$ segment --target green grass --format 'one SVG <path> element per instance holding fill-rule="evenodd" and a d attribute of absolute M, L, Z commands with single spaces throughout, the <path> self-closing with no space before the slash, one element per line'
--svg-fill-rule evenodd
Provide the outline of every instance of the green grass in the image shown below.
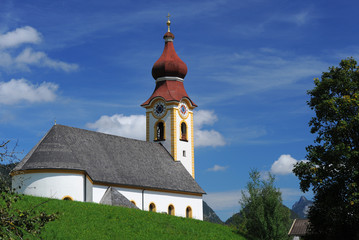
<path fill-rule="evenodd" d="M 51 200 L 37 207 L 35 211 L 44 211 L 48 213 L 53 213 L 58 212 L 58 216 L 55 221 L 47 223 L 41 233 L 41 238 L 46 239 L 98 239 L 102 240 L 111 239 L 194 239 L 232 239 L 245 240 L 245 238 L 234 233 L 229 227 L 202 221 L 177 217 L 133 209 L 103 205 L 92 203 L 87 203 L 68 201 L 64 201 L 51 199 Z M 21 201 L 17 202 L 17 207 L 21 209 L 29 209 L 38 204 L 47 200 L 43 198 L 24 196 Z"/>

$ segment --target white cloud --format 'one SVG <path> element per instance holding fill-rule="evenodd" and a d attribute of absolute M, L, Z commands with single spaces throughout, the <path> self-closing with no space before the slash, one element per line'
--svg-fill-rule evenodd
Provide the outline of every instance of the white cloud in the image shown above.
<path fill-rule="evenodd" d="M 21 79 L 12 79 L 8 82 L 0 82 L 0 104 L 4 104 L 8 105 L 15 104 L 21 101 L 27 101 L 32 103 L 35 102 L 47 102 L 54 101 L 56 97 L 56 91 L 59 86 L 53 83 L 44 82 L 39 85 L 35 85 L 25 79 Z"/>
<path fill-rule="evenodd" d="M 196 147 L 201 147 L 210 146 L 215 147 L 220 146 L 224 146 L 226 143 L 223 136 L 218 132 L 212 129 L 210 130 L 201 129 L 206 125 L 213 125 L 218 119 L 219 118 L 215 115 L 214 111 L 204 110 L 194 111 L 194 143 Z"/>
<path fill-rule="evenodd" d="M 204 125 L 213 125 L 218 119 L 217 115 L 215 115 L 214 111 L 208 110 L 200 110 L 194 112 L 196 118 L 194 123 L 194 127 L 198 129 L 202 127 Z"/>
<path fill-rule="evenodd" d="M 6 34 L 0 34 L 0 48 L 8 48 L 17 47 L 21 45 L 21 44 L 28 43 L 36 44 L 40 42 L 41 40 L 41 34 L 35 29 L 29 26 L 25 26 L 25 27 L 15 29 L 14 31 L 5 33 Z"/>
<path fill-rule="evenodd" d="M 207 169 L 207 171 L 211 171 L 215 172 L 220 171 L 224 171 L 229 167 L 227 166 L 214 165 L 214 167 Z"/>
<path fill-rule="evenodd" d="M 203 196 L 204 200 L 205 201 L 215 210 L 220 210 L 237 209 L 237 212 L 239 212 L 240 206 L 239 201 L 241 198 L 241 190 L 232 190 L 234 191 L 220 192 L 210 192 Z"/>
<path fill-rule="evenodd" d="M 35 29 L 29 26 L 24 27 L 16 29 L 17 30 L 0 35 L 0 67 L 3 67 L 6 71 L 13 70 L 23 70 L 30 71 L 30 66 L 34 66 L 51 68 L 57 70 L 61 70 L 67 72 L 73 71 L 78 69 L 78 65 L 52 59 L 48 57 L 46 53 L 39 51 L 34 51 L 32 48 L 28 47 L 24 49 L 21 49 L 20 46 L 27 43 L 30 44 L 37 44 L 41 42 L 41 34 Z M 19 48 L 19 52 L 21 53 L 16 56 L 14 51 L 8 50 L 7 49 L 16 47 Z"/>
<path fill-rule="evenodd" d="M 288 154 L 284 154 L 280 156 L 279 159 L 274 162 L 271 167 L 271 171 L 273 174 L 284 175 L 291 174 L 294 166 L 297 162 L 301 162 L 292 157 Z M 303 161 L 307 161 L 305 160 L 300 160 Z"/>
<path fill-rule="evenodd" d="M 221 84 L 221 91 L 216 91 L 209 87 L 207 97 L 202 98 L 202 103 L 209 104 L 228 101 L 237 98 L 238 96 L 253 95 L 253 93 L 266 92 L 275 89 L 285 89 L 298 91 L 299 88 L 307 89 L 307 82 L 303 83 L 303 79 L 310 79 L 321 74 L 321 72 L 326 70 L 329 63 L 324 61 L 317 57 L 309 56 L 299 56 L 289 52 L 282 51 L 277 49 L 260 48 L 253 50 L 245 50 L 241 52 L 234 53 L 219 49 L 213 49 L 213 55 L 190 56 L 194 59 L 201 59 L 201 61 L 191 62 L 192 68 L 200 69 L 207 72 L 207 81 L 213 81 Z M 195 76 L 200 79 L 200 74 Z M 206 85 L 203 91 L 207 91 Z M 219 73 L 218 69 L 222 70 Z"/>
<path fill-rule="evenodd" d="M 112 116 L 105 115 L 100 117 L 100 119 L 93 123 L 88 123 L 86 126 L 97 131 L 105 133 L 117 135 L 136 139 L 145 140 L 146 128 L 146 122 L 145 115 L 134 115 L 126 116 L 122 114 L 116 114 Z M 212 124 L 217 121 L 217 117 L 213 111 L 200 110 L 200 111 L 195 112 L 195 117 L 194 122 L 200 121 L 194 127 L 194 142 L 196 147 L 200 147 L 213 146 L 211 147 L 221 146 L 225 145 L 225 141 L 222 135 L 218 132 L 214 130 L 205 130 L 201 129 L 204 125 L 208 125 Z"/>
<path fill-rule="evenodd" d="M 105 133 L 112 134 L 125 137 L 138 139 L 141 140 L 145 140 L 146 136 L 146 117 L 143 115 L 134 115 L 126 116 L 122 114 L 116 114 L 112 116 L 105 115 L 100 117 L 100 119 L 93 123 L 88 123 L 86 126 L 97 131 Z"/>
<path fill-rule="evenodd" d="M 71 64 L 56 60 L 51 59 L 43 52 L 36 52 L 34 51 L 30 48 L 25 48 L 14 60 L 14 62 L 19 65 L 26 65 L 24 66 L 30 65 L 34 65 L 42 67 L 47 67 L 52 68 L 58 70 L 62 70 L 66 72 L 69 72 L 78 69 L 78 65 L 76 64 Z"/>

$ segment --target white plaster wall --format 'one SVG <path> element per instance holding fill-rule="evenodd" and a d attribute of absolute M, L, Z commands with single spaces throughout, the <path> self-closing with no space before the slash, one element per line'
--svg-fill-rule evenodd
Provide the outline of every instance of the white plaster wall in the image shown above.
<path fill-rule="evenodd" d="M 98 203 L 100 202 L 102 198 L 108 187 L 108 186 L 97 185 L 93 185 L 93 189 L 92 196 L 93 202 Z"/>
<path fill-rule="evenodd" d="M 145 191 L 144 202 L 145 210 L 149 211 L 149 206 L 152 201 L 156 206 L 156 212 L 168 212 L 168 207 L 171 203 L 175 209 L 175 216 L 186 217 L 186 209 L 189 205 L 192 209 L 192 218 L 203 220 L 203 204 L 202 197 L 200 196 L 187 195 L 183 194 L 168 193 L 152 191 Z"/>
<path fill-rule="evenodd" d="M 188 114 L 188 117 L 185 119 L 181 118 L 179 111 L 176 111 L 177 135 L 177 160 L 181 161 L 181 162 L 189 173 L 192 175 L 192 130 L 191 125 L 193 124 L 191 120 L 191 110 Z M 187 127 L 187 141 L 188 142 L 179 140 L 181 135 L 181 130 L 180 125 L 183 120 L 186 123 Z M 184 158 L 183 154 L 183 150 L 184 151 L 186 152 L 186 156 Z"/>
<path fill-rule="evenodd" d="M 130 201 L 134 201 L 135 202 L 137 207 L 142 210 L 142 190 L 138 189 L 120 188 L 115 188 Z"/>
<path fill-rule="evenodd" d="M 171 117 L 171 113 L 174 112 L 175 115 L 176 127 L 175 146 L 177 154 L 174 158 L 182 163 L 188 172 L 192 175 L 192 141 L 192 120 L 191 116 L 192 112 L 190 109 L 188 116 L 185 120 L 187 126 L 188 136 L 187 141 L 180 141 L 181 131 L 180 125 L 183 119 L 179 114 L 178 105 L 171 105 L 167 106 L 167 110 L 165 115 L 160 119 L 154 117 L 152 113 L 152 108 L 146 110 L 150 113 L 149 116 L 149 140 L 154 141 L 155 132 L 154 127 L 157 121 L 161 120 L 165 122 L 165 141 L 161 141 L 162 145 L 166 148 L 169 153 L 172 154 L 171 137 L 172 130 Z M 183 151 L 187 152 L 186 153 L 186 157 L 183 156 Z M 172 111 L 173 108 L 175 111 Z"/>
<path fill-rule="evenodd" d="M 84 201 L 84 175 L 80 174 L 66 173 L 27 173 L 23 174 L 16 175 L 12 177 L 12 187 L 15 188 L 18 193 L 29 195 L 52 198 L 61 199 L 66 196 L 69 196 L 73 198 L 73 200 L 80 201 Z"/>
<path fill-rule="evenodd" d="M 137 207 L 142 210 L 142 196 L 144 200 L 144 210 L 148 211 L 150 203 L 154 203 L 156 206 L 156 212 L 168 212 L 168 207 L 171 203 L 175 209 L 175 216 L 186 217 L 186 209 L 189 205 L 192 209 L 192 218 L 203 220 L 203 204 L 201 196 L 197 196 L 182 194 L 169 193 L 145 190 L 144 193 L 141 189 L 117 188 L 116 189 L 130 201 L 135 201 Z M 99 203 L 108 187 L 104 186 L 94 185 L 93 188 L 93 201 Z"/>
<path fill-rule="evenodd" d="M 171 153 L 171 110 L 172 106 L 167 106 L 166 109 L 166 114 L 161 118 L 155 118 L 152 113 L 152 108 L 146 110 L 149 112 L 149 141 L 153 142 L 154 141 L 154 137 L 156 133 L 154 129 L 156 129 L 154 127 L 157 121 L 161 120 L 165 122 L 165 141 L 159 141 L 157 142 L 161 142 L 164 147 L 166 148 L 169 153 Z"/>

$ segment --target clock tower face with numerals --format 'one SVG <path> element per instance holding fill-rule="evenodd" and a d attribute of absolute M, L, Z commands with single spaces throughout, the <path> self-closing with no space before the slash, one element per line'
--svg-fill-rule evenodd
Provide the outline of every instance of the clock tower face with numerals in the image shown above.
<path fill-rule="evenodd" d="M 164 114 L 166 110 L 166 106 L 164 102 L 163 101 L 158 101 L 154 106 L 153 108 L 153 112 L 156 117 L 162 117 Z"/>

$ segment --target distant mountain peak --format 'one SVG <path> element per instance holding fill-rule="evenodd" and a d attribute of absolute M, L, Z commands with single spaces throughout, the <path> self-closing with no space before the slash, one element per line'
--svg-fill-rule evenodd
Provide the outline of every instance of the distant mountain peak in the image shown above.
<path fill-rule="evenodd" d="M 300 201 L 295 202 L 292 207 L 292 210 L 296 213 L 302 218 L 306 218 L 310 207 L 311 206 L 313 205 L 313 202 L 309 200 L 304 196 L 301 196 L 299 200 Z"/>

